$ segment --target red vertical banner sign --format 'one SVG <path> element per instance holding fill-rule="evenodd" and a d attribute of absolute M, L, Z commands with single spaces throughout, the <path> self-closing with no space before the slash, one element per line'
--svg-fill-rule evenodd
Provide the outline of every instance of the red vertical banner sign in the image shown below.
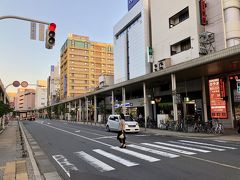
<path fill-rule="evenodd" d="M 216 118 L 227 119 L 227 110 L 226 101 L 222 98 L 226 96 L 225 89 L 225 82 L 223 79 L 217 78 L 215 79 L 213 79 L 209 80 L 209 88 L 210 102 L 211 114 L 211 118 Z"/>
<path fill-rule="evenodd" d="M 207 25 L 207 21 L 206 8 L 206 4 L 205 0 L 200 0 L 199 2 L 200 16 L 200 21 L 201 25 L 205 25 L 203 26 Z"/>

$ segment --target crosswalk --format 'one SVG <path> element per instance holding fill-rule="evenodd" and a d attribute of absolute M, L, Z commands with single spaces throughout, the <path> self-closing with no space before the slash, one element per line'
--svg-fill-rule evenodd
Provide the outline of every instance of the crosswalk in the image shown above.
<path fill-rule="evenodd" d="M 96 169 L 96 170 L 101 172 L 112 171 L 116 169 L 116 168 L 97 158 L 100 157 L 104 157 L 100 159 L 105 159 L 109 162 L 113 161 L 122 165 L 128 167 L 138 166 L 142 160 L 148 162 L 152 163 L 156 163 L 162 160 L 177 158 L 184 155 L 193 156 L 197 154 L 205 153 L 209 153 L 217 151 L 222 152 L 228 150 L 236 150 L 236 147 L 225 146 L 216 144 L 206 143 L 194 141 L 186 140 L 179 140 L 177 141 L 158 142 L 148 143 L 130 144 L 125 148 L 121 148 L 114 146 L 108 148 L 110 149 L 94 149 L 90 152 L 78 151 L 80 152 L 74 152 L 74 155 L 82 160 L 81 163 L 85 162 Z M 54 160 L 63 168 L 65 172 L 69 175 L 69 171 L 72 170 L 77 169 L 75 165 L 67 160 L 67 158 L 62 155 L 53 155 Z M 133 157 L 129 160 L 123 157 L 125 155 Z M 94 157 L 96 155 L 97 157 Z M 131 160 L 134 159 L 134 161 Z"/>

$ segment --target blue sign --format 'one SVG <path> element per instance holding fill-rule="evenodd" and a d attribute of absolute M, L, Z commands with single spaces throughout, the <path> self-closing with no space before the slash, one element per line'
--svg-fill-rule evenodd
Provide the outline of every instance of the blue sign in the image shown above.
<path fill-rule="evenodd" d="M 132 9 L 134 6 L 139 0 L 128 0 L 128 11 Z"/>
<path fill-rule="evenodd" d="M 64 96 L 65 98 L 67 95 L 67 75 L 65 75 L 64 78 L 63 86 Z"/>
<path fill-rule="evenodd" d="M 54 72 L 54 65 L 51 65 L 51 72 Z"/>

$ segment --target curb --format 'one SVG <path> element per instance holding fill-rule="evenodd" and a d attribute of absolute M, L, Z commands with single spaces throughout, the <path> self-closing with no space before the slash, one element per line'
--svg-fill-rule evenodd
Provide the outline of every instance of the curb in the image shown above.
<path fill-rule="evenodd" d="M 41 179 L 50 180 L 62 180 L 62 179 L 57 172 L 55 168 L 51 163 L 49 159 L 36 143 L 22 123 L 23 122 L 19 123 L 22 131 L 23 133 L 24 140 L 26 144 L 27 149 L 31 163 L 32 165 L 35 178 L 35 180 L 43 180 Z M 46 162 L 47 162 L 49 169 L 44 168 L 41 162 L 44 161 L 44 162 L 46 166 Z M 40 151 L 36 152 L 36 149 L 33 147 L 35 147 L 38 146 Z M 32 140 L 30 143 L 30 139 Z"/>
<path fill-rule="evenodd" d="M 19 125 L 22 132 L 23 136 L 26 146 L 29 156 L 33 169 L 33 172 L 36 180 L 41 180 L 41 175 L 36 162 L 34 156 L 33 158 L 33 153 L 31 149 L 28 141 L 26 137 L 25 131 L 23 129 L 22 124 L 20 121 Z"/>

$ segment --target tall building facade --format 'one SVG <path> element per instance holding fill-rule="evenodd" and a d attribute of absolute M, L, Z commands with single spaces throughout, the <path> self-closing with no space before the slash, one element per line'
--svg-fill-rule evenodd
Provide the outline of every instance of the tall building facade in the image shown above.
<path fill-rule="evenodd" d="M 36 91 L 35 96 L 35 109 L 36 109 L 47 106 L 47 84 L 46 80 L 38 80 L 37 83 Z"/>
<path fill-rule="evenodd" d="M 57 66 L 51 65 L 50 77 L 49 75 L 48 82 L 48 88 L 47 92 L 48 96 L 47 94 L 48 100 L 48 105 L 51 105 L 58 102 L 60 99 L 60 77 L 59 68 L 59 64 L 55 65 Z"/>
<path fill-rule="evenodd" d="M 141 0 L 139 1 L 135 0 L 133 1 L 129 1 L 129 11 L 114 27 L 114 58 L 115 62 L 114 71 L 115 72 L 114 77 L 114 84 L 118 83 L 137 77 L 147 74 L 151 72 L 151 66 L 148 62 L 147 57 L 147 48 L 150 44 L 150 39 L 149 35 L 150 31 L 149 20 L 149 0 Z"/>
<path fill-rule="evenodd" d="M 64 44 L 61 49 L 60 75 L 60 98 L 63 99 L 79 96 L 83 94 L 91 91 L 95 89 L 98 85 L 98 80 L 99 76 L 104 75 L 113 75 L 114 72 L 113 48 L 112 44 L 106 43 L 94 42 L 89 40 L 89 37 L 76 35 L 74 34 L 69 34 L 68 38 Z"/>
<path fill-rule="evenodd" d="M 35 89 L 21 88 L 19 88 L 16 96 L 15 106 L 15 110 L 17 111 L 21 111 L 32 110 L 35 108 Z"/>
<path fill-rule="evenodd" d="M 226 0 L 190 0 L 174 1 L 174 5 L 170 5 L 168 0 L 157 1 L 152 0 L 150 5 L 151 13 L 152 45 L 154 53 L 153 56 L 155 66 L 160 67 L 156 70 L 160 70 L 164 68 L 164 61 L 171 61 L 166 66 L 174 65 L 214 52 L 236 45 L 240 43 L 240 9 L 239 11 L 240 4 L 238 0 L 234 0 L 230 1 Z"/>
<path fill-rule="evenodd" d="M 129 5 L 129 10 L 125 16 L 114 26 L 114 46 L 115 74 L 114 83 L 122 82 L 152 72 L 161 70 L 167 67 L 191 60 L 195 58 L 233 46 L 240 43 L 240 4 L 238 0 L 180 0 L 172 0 L 170 5 L 169 0 L 134 0 L 132 1 L 127 1 Z M 148 47 L 151 47 L 153 54 L 149 54 Z"/>

